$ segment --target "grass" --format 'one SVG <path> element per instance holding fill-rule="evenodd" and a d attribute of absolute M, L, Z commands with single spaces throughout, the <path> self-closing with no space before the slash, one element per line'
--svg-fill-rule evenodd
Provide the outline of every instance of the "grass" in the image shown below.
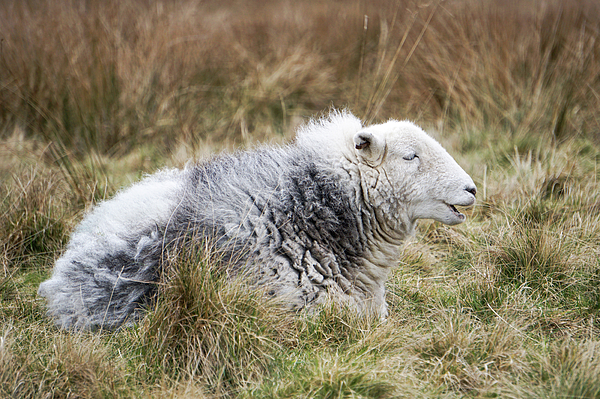
<path fill-rule="evenodd" d="M 600 393 L 600 243 L 600 119 L 600 13 L 596 2 L 456 0 L 423 3 L 416 0 L 327 2 L 269 0 L 257 6 L 253 2 L 55 1 L 7 1 L 0 3 L 0 343 L 0 397 L 162 397 L 319 398 L 598 397 Z M 384 323 L 360 318 L 332 304 L 315 315 L 290 315 L 239 281 L 227 281 L 219 261 L 205 244 L 172 252 L 157 301 L 137 326 L 113 332 L 70 334 L 56 330 L 44 314 L 44 302 L 35 295 L 84 212 L 122 187 L 163 166 L 182 166 L 187 160 L 262 142 L 280 143 L 292 139 L 295 126 L 331 106 L 346 107 L 369 122 L 401 117 L 414 120 L 434 134 L 478 184 L 478 202 L 463 225 L 452 228 L 428 221 L 421 223 L 415 239 L 406 244 L 388 286 L 389 319 Z"/>

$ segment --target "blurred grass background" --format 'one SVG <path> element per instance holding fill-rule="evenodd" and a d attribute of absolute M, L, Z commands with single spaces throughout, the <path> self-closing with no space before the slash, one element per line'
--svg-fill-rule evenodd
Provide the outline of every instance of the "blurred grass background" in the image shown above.
<path fill-rule="evenodd" d="M 599 66 L 598 23 L 599 7 L 595 1 L 452 1 L 424 3 L 412 0 L 331 2 L 299 1 L 222 2 L 202 1 L 87 1 L 5 1 L 0 10 L 2 25 L 0 128 L 4 139 L 18 133 L 47 142 L 58 142 L 77 154 L 125 155 L 146 142 L 172 151 L 179 146 L 191 147 L 227 141 L 234 145 L 289 134 L 300 120 L 332 106 L 347 107 L 368 122 L 392 117 L 410 118 L 418 123 L 475 129 L 501 129 L 514 135 L 533 132 L 559 141 L 577 135 L 598 139 Z"/>
<path fill-rule="evenodd" d="M 308 1 L 92 0 L 4 0 L 0 6 L 0 397 L 425 397 L 564 397 L 595 398 L 600 396 L 600 241 L 600 194 L 598 164 L 600 153 L 600 4 L 591 0 Z M 149 172 L 221 151 L 292 140 L 295 127 L 332 107 L 347 108 L 370 124 L 391 118 L 415 120 L 439 140 L 477 182 L 479 199 L 466 224 L 451 229 L 433 222 L 422 222 L 415 241 L 407 244 L 389 287 L 390 317 L 386 323 L 359 319 L 341 309 L 325 308 L 319 315 L 292 317 L 239 283 L 227 283 L 215 268 L 217 263 L 202 247 L 174 256 L 158 305 L 138 327 L 111 333 L 70 335 L 56 330 L 44 316 L 44 304 L 35 294 L 86 209 Z"/>

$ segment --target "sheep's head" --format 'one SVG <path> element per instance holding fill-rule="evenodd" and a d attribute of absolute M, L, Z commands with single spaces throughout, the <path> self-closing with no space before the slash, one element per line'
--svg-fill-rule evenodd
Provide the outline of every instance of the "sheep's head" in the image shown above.
<path fill-rule="evenodd" d="M 469 175 L 462 169 L 440 144 L 415 125 L 409 122 L 390 121 L 386 123 L 364 128 L 354 135 L 354 143 L 360 171 L 365 199 L 374 209 L 379 223 L 384 222 L 386 229 L 397 230 L 411 226 L 418 219 L 432 219 L 450 225 L 462 223 L 465 219 L 465 215 L 458 211 L 456 206 L 471 206 L 475 201 L 476 187 Z"/>

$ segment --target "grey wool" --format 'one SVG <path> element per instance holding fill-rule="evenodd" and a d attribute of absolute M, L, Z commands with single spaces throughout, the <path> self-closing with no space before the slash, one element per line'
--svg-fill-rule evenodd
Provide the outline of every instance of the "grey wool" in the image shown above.
<path fill-rule="evenodd" d="M 471 179 L 437 142 L 412 123 L 392 121 L 363 128 L 361 121 L 346 111 L 334 111 L 325 117 L 312 121 L 299 130 L 295 142 L 283 147 L 264 147 L 251 151 L 226 154 L 184 168 L 157 172 L 95 207 L 76 228 L 64 253 L 57 261 L 51 278 L 41 284 L 38 293 L 48 300 L 48 312 L 58 326 L 68 329 L 116 328 L 136 321 L 156 293 L 165 251 L 171 246 L 189 239 L 210 241 L 233 272 L 243 273 L 252 283 L 265 288 L 265 295 L 278 296 L 294 310 L 316 307 L 328 300 L 338 301 L 360 312 L 386 316 L 385 283 L 390 269 L 396 264 L 399 244 L 412 233 L 417 219 L 430 218 L 449 224 L 461 223 L 465 218 L 454 206 L 469 206 L 474 202 L 476 189 Z"/>

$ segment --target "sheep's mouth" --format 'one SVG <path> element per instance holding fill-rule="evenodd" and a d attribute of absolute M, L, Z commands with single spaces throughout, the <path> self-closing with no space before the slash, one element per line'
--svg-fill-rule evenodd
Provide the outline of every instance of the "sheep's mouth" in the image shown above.
<path fill-rule="evenodd" d="M 458 210 L 455 206 L 450 204 L 446 204 L 453 214 L 462 219 L 465 218 L 465 215 L 458 211 Z"/>

